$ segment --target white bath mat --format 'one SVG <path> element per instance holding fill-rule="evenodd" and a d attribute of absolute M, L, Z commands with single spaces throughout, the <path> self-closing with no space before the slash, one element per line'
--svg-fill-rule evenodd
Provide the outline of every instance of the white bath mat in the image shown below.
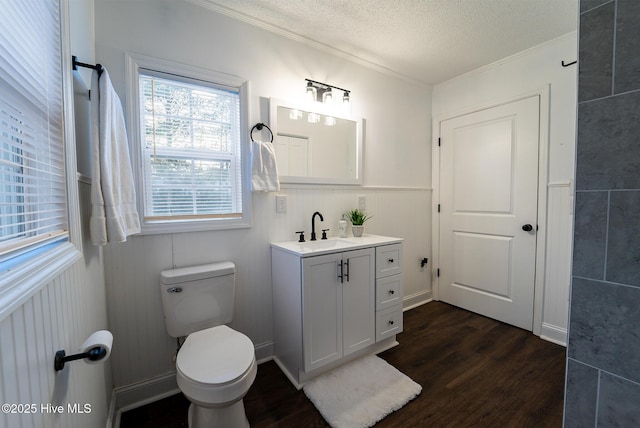
<path fill-rule="evenodd" d="M 329 424 L 335 428 L 351 428 L 370 427 L 391 413 L 399 409 L 421 393 L 422 387 L 382 359 L 374 355 L 370 355 L 356 360 L 323 375 L 307 383 L 303 388 L 305 393 Z"/>

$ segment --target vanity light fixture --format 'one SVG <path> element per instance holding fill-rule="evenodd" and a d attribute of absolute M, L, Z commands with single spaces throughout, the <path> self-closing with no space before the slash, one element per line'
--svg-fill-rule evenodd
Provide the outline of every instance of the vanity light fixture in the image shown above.
<path fill-rule="evenodd" d="M 336 125 L 336 121 L 335 117 L 331 116 L 325 116 L 324 123 L 327 126 L 332 126 Z"/>
<path fill-rule="evenodd" d="M 331 105 L 334 101 L 334 96 L 333 89 L 335 89 L 343 92 L 342 102 L 345 107 L 348 107 L 350 103 L 350 90 L 345 89 L 309 79 L 305 79 L 307 83 L 306 90 L 306 97 L 308 101 L 312 101 L 323 102 L 324 104 Z"/>
<path fill-rule="evenodd" d="M 321 118 L 319 114 L 311 112 L 308 113 L 307 121 L 310 123 L 319 123 Z"/>

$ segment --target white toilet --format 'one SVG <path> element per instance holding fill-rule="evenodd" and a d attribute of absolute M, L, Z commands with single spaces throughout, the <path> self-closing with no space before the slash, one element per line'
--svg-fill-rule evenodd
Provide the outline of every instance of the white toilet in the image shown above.
<path fill-rule="evenodd" d="M 231 261 L 211 264 L 161 271 L 161 292 L 167 330 L 171 337 L 188 336 L 176 355 L 177 385 L 191 403 L 189 410 L 189 428 L 222 427 L 227 428 L 250 427 L 244 409 L 243 399 L 256 377 L 257 367 L 253 343 L 247 336 L 224 325 L 232 320 L 234 303 L 235 266 Z"/>

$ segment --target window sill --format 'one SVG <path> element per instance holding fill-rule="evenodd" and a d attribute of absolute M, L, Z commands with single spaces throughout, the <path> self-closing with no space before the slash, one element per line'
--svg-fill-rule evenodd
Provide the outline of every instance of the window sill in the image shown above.
<path fill-rule="evenodd" d="M 14 268 L 0 274 L 0 322 L 4 319 L 51 281 L 80 259 L 81 254 L 72 243 L 66 242 L 55 247 Z"/>
<path fill-rule="evenodd" d="M 188 221 L 160 222 L 146 222 L 141 225 L 141 230 L 140 235 L 168 234 L 192 232 L 201 232 L 219 230 L 225 230 L 247 228 L 252 226 L 249 220 L 245 218 L 235 218 L 229 219 L 205 220 L 199 221 L 192 220 Z"/>

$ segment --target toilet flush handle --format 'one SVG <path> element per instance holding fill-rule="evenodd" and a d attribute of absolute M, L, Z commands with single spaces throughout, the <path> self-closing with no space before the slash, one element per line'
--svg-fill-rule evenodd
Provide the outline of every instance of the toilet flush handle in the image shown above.
<path fill-rule="evenodd" d="M 180 287 L 172 287 L 167 289 L 167 292 L 172 293 L 178 293 L 182 292 L 182 288 Z"/>

